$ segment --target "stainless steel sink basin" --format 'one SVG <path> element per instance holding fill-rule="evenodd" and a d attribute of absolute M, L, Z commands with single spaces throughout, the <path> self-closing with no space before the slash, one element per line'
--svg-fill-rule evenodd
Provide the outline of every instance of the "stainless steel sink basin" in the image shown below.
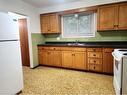
<path fill-rule="evenodd" d="M 73 46 L 83 46 L 85 44 L 81 43 L 69 43 L 66 45 Z"/>

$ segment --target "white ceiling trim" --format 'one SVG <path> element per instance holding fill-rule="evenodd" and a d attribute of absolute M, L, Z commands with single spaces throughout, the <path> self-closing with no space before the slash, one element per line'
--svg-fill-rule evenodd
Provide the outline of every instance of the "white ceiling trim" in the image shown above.
<path fill-rule="evenodd" d="M 61 4 L 65 4 L 71 2 L 76 2 L 77 0 L 21 0 L 23 1 L 34 6 L 34 7 L 41 8 L 52 6 L 58 5 Z M 81 0 L 78 0 L 79 1 Z"/>
<path fill-rule="evenodd" d="M 54 6 L 51 6 L 43 8 L 38 8 L 38 13 L 40 14 L 44 13 L 55 12 L 67 10 L 74 9 L 78 8 L 87 7 L 98 5 L 112 3 L 124 1 L 127 1 L 127 0 L 80 0 L 80 1 L 68 3 Z"/>

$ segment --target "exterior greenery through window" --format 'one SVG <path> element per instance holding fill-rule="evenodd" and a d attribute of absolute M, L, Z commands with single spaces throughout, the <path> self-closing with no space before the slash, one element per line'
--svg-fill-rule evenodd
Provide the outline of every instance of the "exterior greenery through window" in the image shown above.
<path fill-rule="evenodd" d="M 93 37 L 95 36 L 96 26 L 96 14 L 94 13 L 81 13 L 79 14 L 74 14 L 64 15 L 62 18 L 62 37 L 65 38 L 72 38 L 87 37 Z"/>

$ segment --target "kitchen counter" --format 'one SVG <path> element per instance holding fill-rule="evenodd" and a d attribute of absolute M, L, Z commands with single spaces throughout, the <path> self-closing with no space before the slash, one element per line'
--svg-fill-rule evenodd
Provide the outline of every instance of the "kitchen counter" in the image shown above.
<path fill-rule="evenodd" d="M 64 46 L 69 47 L 96 47 L 96 48 L 100 47 L 113 48 L 127 48 L 127 42 L 47 42 L 44 44 L 38 44 L 38 46 L 53 46 L 58 47 L 56 46 L 60 47 L 61 45 L 61 47 L 63 46 L 66 47 Z"/>

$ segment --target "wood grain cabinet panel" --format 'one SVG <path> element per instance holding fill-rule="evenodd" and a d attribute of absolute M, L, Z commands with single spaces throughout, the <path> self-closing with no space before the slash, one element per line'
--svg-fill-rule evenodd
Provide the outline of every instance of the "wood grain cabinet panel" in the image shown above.
<path fill-rule="evenodd" d="M 44 15 L 40 17 L 41 27 L 42 34 L 43 33 L 50 33 L 50 22 L 49 15 Z"/>
<path fill-rule="evenodd" d="M 58 67 L 62 66 L 62 55 L 61 51 L 57 51 L 57 50 L 53 52 L 53 57 L 52 57 L 54 61 L 53 64 L 54 66 L 58 66 Z M 51 59 L 50 58 L 50 60 L 51 60 Z"/>
<path fill-rule="evenodd" d="M 88 58 L 88 63 L 91 64 L 102 64 L 102 59 L 92 58 Z"/>
<path fill-rule="evenodd" d="M 72 56 L 72 54 L 73 56 L 72 51 L 62 51 L 62 67 L 72 68 L 73 66 L 73 60 Z"/>
<path fill-rule="evenodd" d="M 62 66 L 65 67 L 71 68 L 78 69 L 86 70 L 87 69 L 86 66 L 87 66 L 86 63 L 87 65 L 86 60 L 86 48 L 82 48 L 72 47 L 63 47 L 62 50 Z"/>
<path fill-rule="evenodd" d="M 88 57 L 95 58 L 102 58 L 102 52 L 88 52 Z"/>
<path fill-rule="evenodd" d="M 53 66 L 54 64 L 54 52 L 53 52 L 50 50 L 48 50 L 47 53 L 47 61 L 46 65 Z"/>
<path fill-rule="evenodd" d="M 73 68 L 78 69 L 86 70 L 87 69 L 86 65 L 87 67 L 86 58 L 86 52 L 80 52 L 76 51 L 78 52 L 74 52 L 73 57 Z"/>
<path fill-rule="evenodd" d="M 98 8 L 98 30 L 114 30 L 115 18 L 115 5 L 105 5 L 107 6 L 102 6 Z"/>
<path fill-rule="evenodd" d="M 40 50 L 39 53 L 39 64 L 42 65 L 46 65 L 48 61 L 48 54 L 46 50 Z"/>
<path fill-rule="evenodd" d="M 104 48 L 103 51 L 103 72 L 109 74 L 113 74 L 113 58 L 112 54 L 113 48 Z"/>
<path fill-rule="evenodd" d="M 102 65 L 101 65 L 97 64 L 99 65 L 95 64 L 97 65 L 93 64 L 90 64 L 89 67 L 90 72 L 91 71 L 102 72 Z"/>
<path fill-rule="evenodd" d="M 101 31 L 104 30 L 126 30 L 127 28 L 127 3 L 119 3 L 121 4 L 116 4 L 108 5 L 100 6 L 98 9 L 98 15 L 97 13 L 98 17 L 97 24 L 97 29 Z"/>
<path fill-rule="evenodd" d="M 88 48 L 87 51 L 87 66 L 89 71 L 102 72 L 103 72 L 102 69 L 102 65 L 103 63 L 102 64 L 103 54 L 102 52 L 104 50 L 101 48 Z"/>
<path fill-rule="evenodd" d="M 48 46 L 50 47 L 46 46 L 38 46 L 39 63 L 41 65 L 53 66 L 69 68 L 83 70 L 93 71 L 98 72 L 109 74 L 113 74 L 113 58 L 111 52 L 112 54 L 113 48 L 86 48 L 70 47 L 54 47 Z"/>
<path fill-rule="evenodd" d="M 60 48 L 48 47 L 42 47 L 40 46 L 38 47 L 39 51 L 39 64 L 41 65 L 54 66 L 61 66 L 61 51 L 57 49 L 59 49 Z"/>
<path fill-rule="evenodd" d="M 121 29 L 127 29 L 127 3 L 123 3 L 125 4 L 119 4 L 118 7 L 118 28 Z"/>
<path fill-rule="evenodd" d="M 60 22 L 60 16 L 58 14 L 54 13 L 55 14 L 41 14 L 40 17 L 41 31 L 43 34 L 47 34 L 60 33 L 60 25 L 61 27 Z"/>

